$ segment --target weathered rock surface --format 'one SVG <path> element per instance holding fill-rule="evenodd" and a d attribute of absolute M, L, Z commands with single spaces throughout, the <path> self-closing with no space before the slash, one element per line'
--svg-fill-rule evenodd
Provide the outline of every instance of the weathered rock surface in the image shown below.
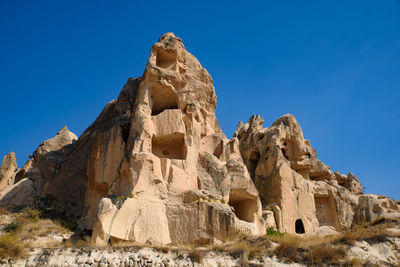
<path fill-rule="evenodd" d="M 17 169 L 15 154 L 13 153 L 7 155 L 4 160 L 5 172 L 4 177 L 8 176 L 9 182 L 8 188 L 2 191 L 0 195 L 0 206 L 9 208 L 30 205 L 34 204 L 34 199 L 41 195 L 46 195 L 49 193 L 46 187 L 51 183 L 53 179 L 58 172 L 64 161 L 71 151 L 77 139 L 76 135 L 70 132 L 65 125 L 54 137 L 43 142 L 33 154 L 33 157 L 29 159 L 21 169 Z M 63 187 L 59 186 L 58 191 L 64 191 L 66 186 Z M 57 198 L 60 195 L 54 192 L 53 196 Z"/>
<path fill-rule="evenodd" d="M 261 204 L 256 190 L 238 153 L 237 144 L 231 143 L 221 131 L 215 116 L 216 98 L 211 77 L 195 58 L 185 50 L 182 41 L 171 33 L 167 33 L 153 46 L 147 66 L 137 90 L 135 104 L 128 116 L 129 120 L 125 128 L 125 137 L 119 124 L 97 135 L 89 156 L 88 169 L 89 183 L 86 198 L 88 210 L 85 218 L 86 228 L 93 228 L 93 242 L 97 245 L 106 245 L 110 239 L 114 241 L 135 241 L 143 244 L 150 238 L 153 244 L 184 243 L 212 243 L 236 236 L 240 233 L 256 235 L 265 231 L 264 221 L 261 215 Z"/>
<path fill-rule="evenodd" d="M 241 155 L 258 190 L 264 209 L 273 211 L 277 228 L 281 231 L 293 233 L 317 233 L 326 230 L 318 228 L 328 226 L 338 231 L 348 228 L 355 224 L 362 224 L 380 216 L 384 216 L 390 213 L 398 213 L 399 206 L 395 202 L 388 199 L 378 201 L 377 196 L 369 197 L 361 195 L 361 185 L 358 179 L 351 173 L 346 176 L 337 172 L 333 173 L 330 168 L 317 159 L 317 153 L 311 146 L 309 141 L 304 139 L 301 128 L 294 116 L 287 114 L 278 119 L 268 128 L 262 128 L 263 120 L 259 115 L 251 117 L 247 124 L 240 123 L 234 135 L 239 139 Z"/>
<path fill-rule="evenodd" d="M 43 142 L 34 153 L 33 156 L 34 157 L 36 166 L 40 169 L 42 174 L 45 179 L 50 181 L 54 176 L 57 172 L 65 158 L 70 152 L 73 146 L 77 139 L 76 135 L 69 131 L 65 125 L 57 134 L 56 136 Z"/>
<path fill-rule="evenodd" d="M 0 191 L 13 185 L 14 184 L 15 172 L 18 168 L 17 166 L 16 157 L 14 152 L 12 152 L 4 156 L 2 163 L 0 166 Z"/>
<path fill-rule="evenodd" d="M 0 192 L 0 208 L 6 208 L 8 209 L 17 207 L 26 206 L 33 204 L 35 195 L 36 196 L 37 192 L 33 186 L 33 182 L 26 178 L 9 187 Z"/>
<path fill-rule="evenodd" d="M 356 224 L 362 224 L 381 216 L 390 217 L 400 216 L 400 205 L 389 198 L 362 194 L 361 183 L 353 173 L 346 175 L 335 172 L 317 158 L 317 152 L 303 136 L 302 130 L 294 115 L 284 115 L 267 128 L 263 128 L 264 121 L 259 115 L 251 117 L 246 124 L 240 122 L 232 139 L 228 139 L 221 130 L 215 115 L 216 99 L 212 78 L 192 54 L 186 51 L 181 39 L 167 32 L 153 45 L 143 77 L 128 80 L 117 99 L 107 104 L 97 119 L 78 139 L 64 126 L 55 137 L 43 142 L 21 169 L 17 169 L 15 156 L 12 152 L 5 157 L 0 169 L 0 207 L 9 208 L 33 204 L 35 198 L 52 196 L 55 200 L 51 209 L 79 223 L 80 229 L 92 230 L 92 243 L 97 246 L 125 242 L 156 245 L 175 244 L 191 244 L 200 245 L 223 242 L 241 235 L 254 236 L 265 234 L 266 229 L 271 227 L 283 232 L 303 234 L 325 234 L 346 229 Z"/>
<path fill-rule="evenodd" d="M 361 225 L 367 222 L 383 217 L 387 218 L 391 218 L 395 217 L 400 218 L 400 206 L 396 202 L 389 198 L 384 196 L 379 196 L 371 194 L 366 194 L 359 197 L 359 203 L 355 210 L 354 221 L 355 219 L 355 224 Z"/>

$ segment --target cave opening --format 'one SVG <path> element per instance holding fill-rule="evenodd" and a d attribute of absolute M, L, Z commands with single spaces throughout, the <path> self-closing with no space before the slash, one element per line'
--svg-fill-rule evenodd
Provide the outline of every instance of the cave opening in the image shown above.
<path fill-rule="evenodd" d="M 305 232 L 304 225 L 301 219 L 299 219 L 295 221 L 295 232 L 298 234 L 304 234 Z"/>
<path fill-rule="evenodd" d="M 162 49 L 158 49 L 156 57 L 156 65 L 159 67 L 166 69 L 170 69 L 174 67 L 175 67 L 177 60 L 177 54 L 173 51 L 169 51 Z"/>
<path fill-rule="evenodd" d="M 150 89 L 151 105 L 151 115 L 154 116 L 159 114 L 163 111 L 167 109 L 178 109 L 179 107 L 178 103 L 179 101 L 178 97 L 176 93 L 173 89 L 169 87 L 156 84 Z"/>
<path fill-rule="evenodd" d="M 184 135 L 180 133 L 170 134 L 172 135 L 158 136 L 153 136 L 152 141 L 152 153 L 158 157 L 161 158 L 178 159 L 185 160 L 187 152 L 186 147 L 184 141 Z"/>
<path fill-rule="evenodd" d="M 248 222 L 254 222 L 254 214 L 256 213 L 257 209 L 257 203 L 256 199 L 252 198 L 245 192 L 241 190 L 236 190 L 234 189 L 230 191 L 228 204 L 233 208 L 233 211 L 238 219 Z"/>
<path fill-rule="evenodd" d="M 248 170 L 251 178 L 254 180 L 255 176 L 255 171 L 258 165 L 260 158 L 260 152 L 258 151 L 256 151 L 252 153 L 248 162 Z"/>
<path fill-rule="evenodd" d="M 130 123 L 127 123 L 121 126 L 122 134 L 123 141 L 126 143 L 128 143 L 128 141 L 130 130 Z"/>

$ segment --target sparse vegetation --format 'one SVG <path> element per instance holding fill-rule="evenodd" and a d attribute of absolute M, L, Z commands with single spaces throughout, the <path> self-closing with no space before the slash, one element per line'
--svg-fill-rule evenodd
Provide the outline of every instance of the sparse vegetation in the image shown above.
<path fill-rule="evenodd" d="M 321 237 L 293 235 L 279 232 L 273 228 L 266 229 L 266 236 L 255 238 L 241 235 L 238 241 L 229 241 L 221 245 L 211 245 L 202 249 L 191 246 L 181 246 L 177 249 L 165 246 L 144 245 L 165 253 L 172 251 L 183 251 L 193 262 L 202 263 L 205 256 L 210 250 L 226 253 L 239 260 L 240 264 L 247 266 L 251 260 L 266 256 L 276 255 L 281 261 L 302 263 L 308 265 L 318 265 L 322 264 L 360 266 L 365 263 L 356 258 L 346 259 L 348 247 L 354 245 L 356 241 L 363 240 L 372 243 L 386 241 L 391 236 L 400 237 L 400 233 L 388 230 L 391 226 L 400 224 L 399 219 L 387 219 L 379 218 L 366 224 L 356 226 L 349 230 L 338 234 Z M 3 233 L 0 237 L 0 259 L 5 257 L 13 259 L 26 256 L 27 249 L 33 245 L 38 246 L 45 244 L 46 247 L 62 246 L 71 247 L 90 247 L 91 245 L 89 233 L 75 233 L 74 238 L 66 239 L 52 243 L 48 237 L 50 233 L 59 235 L 71 233 L 61 222 L 42 217 L 42 211 L 35 209 L 27 209 L 19 213 L 2 212 L 7 216 L 11 217 L 12 221 L 2 226 Z M 144 247 L 134 242 L 130 242 L 119 240 L 112 240 L 110 247 Z"/>
<path fill-rule="evenodd" d="M 388 227 L 390 223 L 400 223 L 396 220 L 389 220 L 380 218 L 362 226 L 358 226 L 336 235 L 330 235 L 322 237 L 315 236 L 303 237 L 290 235 L 269 237 L 275 242 L 280 243 L 274 252 L 279 258 L 288 262 L 302 262 L 310 265 L 322 263 L 333 264 L 338 264 L 343 263 L 343 259 L 347 257 L 347 250 L 345 246 L 354 245 L 356 241 L 364 240 L 370 243 L 384 241 L 390 236 L 395 236 L 400 237 L 400 235 L 388 231 Z M 351 260 L 356 262 L 356 258 Z"/>
<path fill-rule="evenodd" d="M 283 233 L 282 233 L 276 230 L 272 227 L 268 227 L 270 228 L 267 228 L 266 233 L 267 236 L 282 236 L 285 234 Z"/>
<path fill-rule="evenodd" d="M 14 221 L 16 222 L 12 222 L 5 225 L 3 229 L 4 229 L 5 232 L 9 233 L 13 233 L 21 230 L 22 227 L 22 223 L 18 221 Z"/>
<path fill-rule="evenodd" d="M 24 245 L 15 233 L 7 233 L 0 236 L 0 258 L 9 258 L 14 259 L 22 257 L 24 257 L 26 254 Z"/>
<path fill-rule="evenodd" d="M 2 226 L 2 229 L 5 233 L 0 236 L 0 258 L 9 258 L 14 259 L 26 256 L 26 249 L 30 247 L 44 245 L 47 247 L 56 246 L 59 242 L 48 237 L 51 234 L 55 234 L 59 235 L 66 234 L 70 231 L 64 228 L 58 222 L 49 219 L 41 218 L 39 210 L 33 209 L 27 209 L 17 213 L 6 213 L 10 216 L 12 221 Z"/>

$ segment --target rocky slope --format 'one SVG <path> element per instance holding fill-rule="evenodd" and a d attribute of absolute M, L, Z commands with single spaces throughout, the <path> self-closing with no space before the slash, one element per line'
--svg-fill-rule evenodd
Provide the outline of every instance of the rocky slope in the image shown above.
<path fill-rule="evenodd" d="M 5 156 L 0 168 L 0 208 L 16 211 L 29 207 L 38 209 L 49 217 L 62 219 L 78 225 L 79 229 L 91 234 L 91 245 L 100 247 L 132 242 L 156 246 L 173 245 L 191 245 L 195 246 L 216 245 L 245 236 L 256 238 L 265 236 L 267 229 L 297 235 L 314 235 L 340 232 L 379 218 L 400 218 L 400 205 L 387 197 L 361 193 L 361 182 L 351 173 L 346 175 L 335 172 L 319 160 L 309 140 L 304 139 L 302 130 L 294 115 L 284 115 L 267 128 L 263 128 L 263 119 L 258 115 L 251 117 L 247 123 L 239 123 L 233 137 L 229 140 L 221 130 L 215 115 L 216 99 L 212 78 L 192 54 L 186 51 L 181 39 L 167 32 L 153 45 L 143 76 L 135 79 L 129 79 L 116 100 L 108 103 L 94 123 L 78 138 L 64 126 L 55 137 L 42 143 L 22 168 L 18 169 L 14 152 Z"/>

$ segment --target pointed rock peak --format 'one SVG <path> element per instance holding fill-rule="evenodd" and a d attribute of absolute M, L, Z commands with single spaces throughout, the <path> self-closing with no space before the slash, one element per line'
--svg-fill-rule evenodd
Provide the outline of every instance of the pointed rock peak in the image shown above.
<path fill-rule="evenodd" d="M 261 130 L 264 122 L 263 118 L 258 114 L 256 115 L 252 115 L 248 122 L 249 126 L 251 127 L 254 132 L 254 130 L 256 131 Z"/>
<path fill-rule="evenodd" d="M 0 166 L 0 169 L 7 168 L 9 168 L 11 166 L 16 169 L 17 168 L 17 164 L 15 152 L 11 151 L 13 152 L 11 152 L 7 154 L 3 157 L 3 160 Z"/>
<path fill-rule="evenodd" d="M 65 125 L 64 125 L 57 134 L 58 135 L 68 136 L 71 140 L 76 140 L 78 139 L 76 135 L 73 132 L 69 131 L 68 127 Z"/>
<path fill-rule="evenodd" d="M 58 133 L 58 134 L 61 133 L 65 132 L 69 132 L 69 130 L 65 124 L 60 130 Z"/>

